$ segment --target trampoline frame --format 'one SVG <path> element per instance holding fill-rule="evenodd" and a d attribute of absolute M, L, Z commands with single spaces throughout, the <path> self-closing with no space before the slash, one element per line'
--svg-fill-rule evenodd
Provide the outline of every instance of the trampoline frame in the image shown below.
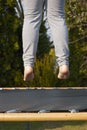
<path fill-rule="evenodd" d="M 41 121 L 86 121 L 87 119 L 87 112 L 79 112 L 75 113 L 65 112 L 55 112 L 41 113 L 37 113 L 33 112 L 29 113 L 30 112 L 26 113 L 28 112 L 24 113 L 0 113 L 0 122 L 29 122 L 33 121 L 31 122 L 38 121 L 36 122 Z M 63 87 L 65 88 L 61 87 L 63 88 L 57 88 L 60 89 L 87 89 L 87 87 L 73 87 L 67 88 Z M 25 88 L 20 87 L 22 88 L 18 87 L 15 87 L 17 88 L 0 88 L 0 90 L 10 90 L 15 89 L 13 90 L 18 89 L 27 89 Z M 31 89 L 56 89 L 54 88 L 28 88 Z"/>
<path fill-rule="evenodd" d="M 32 122 L 36 121 L 34 122 L 43 121 L 86 121 L 87 119 L 87 112 L 72 113 L 64 112 L 60 113 L 58 112 L 56 113 L 0 113 L 0 122 Z"/>

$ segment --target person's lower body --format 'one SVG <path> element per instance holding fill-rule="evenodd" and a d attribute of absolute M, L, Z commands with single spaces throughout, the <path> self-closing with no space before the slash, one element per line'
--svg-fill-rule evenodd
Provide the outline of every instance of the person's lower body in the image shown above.
<path fill-rule="evenodd" d="M 23 53 L 24 71 L 24 80 L 29 80 L 33 79 L 33 71 L 34 63 L 36 55 L 37 48 L 39 35 L 39 30 L 41 22 L 42 16 L 43 4 L 44 0 L 32 0 L 34 1 L 28 0 L 24 0 L 23 2 L 24 12 L 24 16 L 23 33 Z M 59 67 L 59 71 L 58 78 L 61 79 L 66 79 L 69 75 L 69 57 L 68 40 L 68 33 L 64 16 L 64 6 L 65 0 L 45 0 L 45 4 L 46 8 L 48 21 L 52 32 L 54 44 L 55 50 L 56 59 Z"/>

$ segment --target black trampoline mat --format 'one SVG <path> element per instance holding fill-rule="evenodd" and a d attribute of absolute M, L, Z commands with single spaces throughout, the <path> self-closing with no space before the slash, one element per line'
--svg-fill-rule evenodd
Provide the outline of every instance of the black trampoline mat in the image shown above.
<path fill-rule="evenodd" d="M 76 110 L 82 110 L 87 109 L 87 89 L 84 88 L 80 89 L 65 89 L 59 88 L 61 89 L 55 88 L 51 89 L 47 88 L 49 89 L 27 89 L 17 90 L 19 89 L 11 90 L 0 90 L 0 112 L 31 112 L 43 110 L 54 111 L 67 111 L 75 109 Z"/>

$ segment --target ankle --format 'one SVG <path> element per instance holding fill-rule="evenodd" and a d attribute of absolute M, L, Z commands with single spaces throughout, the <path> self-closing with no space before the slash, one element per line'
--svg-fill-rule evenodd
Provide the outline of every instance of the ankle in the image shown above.
<path fill-rule="evenodd" d="M 33 72 L 33 67 L 29 66 L 25 66 L 24 69 L 24 71 L 29 72 Z"/>
<path fill-rule="evenodd" d="M 59 72 L 61 73 L 64 73 L 69 72 L 69 66 L 65 64 L 63 66 L 62 64 L 59 68 Z"/>
<path fill-rule="evenodd" d="M 24 69 L 24 81 L 29 81 L 33 79 L 34 77 L 33 71 L 33 67 L 29 66 L 25 66 Z"/>

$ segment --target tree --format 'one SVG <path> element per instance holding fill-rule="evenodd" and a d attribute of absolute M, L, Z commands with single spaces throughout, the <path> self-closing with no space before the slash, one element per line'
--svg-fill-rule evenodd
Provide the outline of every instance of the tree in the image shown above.
<path fill-rule="evenodd" d="M 54 55 L 49 55 L 50 51 L 50 43 L 49 38 L 46 33 L 47 33 L 47 28 L 46 30 L 45 23 L 46 21 L 43 20 L 42 23 L 40 30 L 40 36 L 38 49 L 37 56 L 37 60 L 35 65 L 36 73 L 35 71 L 36 78 L 31 85 L 32 86 L 60 86 L 86 86 L 87 84 L 87 42 L 86 44 L 87 38 L 86 30 L 87 26 L 87 17 L 86 8 L 87 4 L 86 0 L 81 1 L 77 0 L 67 0 L 66 3 L 65 10 L 66 8 L 66 19 L 68 27 L 69 33 L 70 43 L 69 41 L 70 51 L 70 73 L 71 71 L 70 79 L 65 81 L 61 81 L 57 80 L 57 76 L 55 80 L 54 67 L 55 62 L 54 53 L 52 54 Z M 21 37 L 22 32 L 23 16 L 23 11 L 21 3 L 21 0 L 16 0 L 18 1 L 12 0 L 3 0 L 5 1 L 0 0 L 0 86 L 29 86 L 29 83 L 24 83 L 23 80 L 23 73 L 22 52 L 22 35 Z M 38 82 L 40 84 L 35 84 Z"/>
<path fill-rule="evenodd" d="M 87 1 L 85 0 L 79 0 L 81 1 L 77 0 L 67 0 L 66 3 L 65 10 L 66 8 L 66 19 L 68 27 L 69 33 L 69 37 L 70 55 L 71 53 L 70 57 L 71 73 L 72 76 L 70 77 L 74 80 L 72 81 L 78 82 L 76 83 L 80 86 L 86 86 L 87 84 L 87 77 L 86 79 L 87 75 L 87 30 L 86 32 L 87 24 L 87 9 L 86 11 L 87 5 Z"/>
<path fill-rule="evenodd" d="M 23 15 L 23 11 L 21 3 L 21 1 L 19 0 L 18 1 L 12 0 L 11 1 L 7 0 L 2 1 L 0 0 L 0 20 L 1 18 L 0 25 L 0 86 L 22 86 L 24 84 L 25 86 L 25 83 L 23 81 L 23 71 L 22 54 L 22 33 Z M 49 48 L 48 42 L 49 44 L 49 40 L 45 33 L 46 29 L 45 30 L 44 21 L 41 26 L 40 35 L 39 47 L 38 48 L 37 57 L 40 58 L 46 51 L 46 54 L 49 49 L 48 46 Z M 43 51 L 39 51 L 41 50 L 41 45 L 42 45 L 44 50 Z M 44 43 L 47 43 L 47 50 L 44 48 L 46 48 L 46 44 Z"/>
<path fill-rule="evenodd" d="M 48 36 L 47 35 L 47 30 L 45 24 L 46 21 L 42 20 L 42 23 L 40 29 L 40 34 L 38 46 L 37 51 L 37 58 L 42 58 L 45 54 L 49 53 L 49 52 L 51 48 L 51 43 Z"/>
<path fill-rule="evenodd" d="M 72 0 L 74 1 L 70 0 L 67 0 L 66 3 L 66 9 L 65 7 L 66 11 L 66 16 L 69 30 L 71 35 L 70 36 L 71 43 L 72 43 L 74 42 L 71 42 L 75 40 L 76 42 L 80 40 L 81 41 L 87 40 L 87 30 L 86 32 L 87 24 L 87 9 L 86 11 L 87 5 L 87 1 L 85 0 L 79 0 L 81 1 L 77 0 Z"/>
<path fill-rule="evenodd" d="M 19 68 L 23 67 L 21 65 L 22 63 L 20 49 L 21 51 L 21 46 L 19 42 L 18 44 L 18 35 L 20 23 L 20 20 L 17 15 L 15 8 L 16 4 L 14 0 L 9 1 L 5 0 L 4 1 L 0 1 L 0 20 L 1 18 L 0 23 L 0 86 L 11 86 L 15 85 L 15 83 L 17 79 L 17 75 L 21 75 L 21 69 Z M 18 70 L 20 71 L 17 71 Z"/>

